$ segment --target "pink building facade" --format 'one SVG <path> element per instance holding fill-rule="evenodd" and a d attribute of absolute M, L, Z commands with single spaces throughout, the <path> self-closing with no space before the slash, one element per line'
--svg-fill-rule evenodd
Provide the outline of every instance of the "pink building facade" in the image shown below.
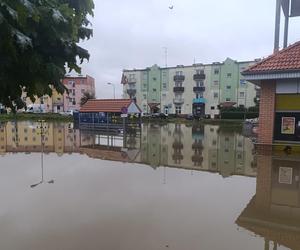
<path fill-rule="evenodd" d="M 53 98 L 56 99 L 53 103 L 53 112 L 57 113 L 62 112 L 72 111 L 81 109 L 80 108 L 80 104 L 83 94 L 87 92 L 93 95 L 95 95 L 95 81 L 93 77 L 87 75 L 85 76 L 76 76 L 78 77 L 67 76 L 63 79 L 63 83 L 67 89 L 68 89 L 69 93 L 64 93 L 64 95 L 62 96 L 58 96 L 57 98 Z"/>

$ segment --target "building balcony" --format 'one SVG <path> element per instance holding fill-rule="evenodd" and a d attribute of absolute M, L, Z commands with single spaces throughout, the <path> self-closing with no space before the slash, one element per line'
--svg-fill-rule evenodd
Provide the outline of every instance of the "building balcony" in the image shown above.
<path fill-rule="evenodd" d="M 205 87 L 201 86 L 203 87 L 194 87 L 193 90 L 195 93 L 204 92 L 205 91 Z"/>
<path fill-rule="evenodd" d="M 204 80 L 206 79 L 206 75 L 204 74 L 194 74 L 193 78 L 195 81 Z"/>
<path fill-rule="evenodd" d="M 174 87 L 174 89 L 173 89 L 175 93 L 183 93 L 184 91 L 184 87 Z"/>
<path fill-rule="evenodd" d="M 184 98 L 174 98 L 173 101 L 174 104 L 183 104 L 184 102 Z"/>
<path fill-rule="evenodd" d="M 205 104 L 206 103 L 206 99 L 204 98 L 194 98 L 193 100 L 193 104 Z"/>
<path fill-rule="evenodd" d="M 175 141 L 172 146 L 174 149 L 178 149 L 182 150 L 183 148 L 183 144 L 181 142 Z"/>
<path fill-rule="evenodd" d="M 128 81 L 129 86 L 131 84 L 136 84 L 136 79 L 134 78 L 129 78 Z"/>
<path fill-rule="evenodd" d="M 185 80 L 185 76 L 183 75 L 175 75 L 174 77 L 174 81 L 177 82 L 183 82 Z"/>
<path fill-rule="evenodd" d="M 201 152 L 204 148 L 202 141 L 195 141 L 192 145 L 192 149 L 195 150 L 196 149 L 197 150 L 201 150 Z"/>
<path fill-rule="evenodd" d="M 127 94 L 131 97 L 136 95 L 136 89 L 128 89 L 127 92 Z"/>

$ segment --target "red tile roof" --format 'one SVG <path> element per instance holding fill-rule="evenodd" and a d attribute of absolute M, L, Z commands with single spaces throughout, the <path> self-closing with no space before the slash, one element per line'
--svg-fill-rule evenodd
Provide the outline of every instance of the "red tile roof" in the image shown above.
<path fill-rule="evenodd" d="M 245 71 L 241 73 L 245 75 L 250 74 L 260 74 L 278 72 L 283 72 L 300 71 L 300 41 L 292 45 L 275 53 L 258 63 L 252 66 L 245 70 Z"/>
<path fill-rule="evenodd" d="M 86 113 L 89 112 L 111 112 L 120 113 L 122 112 L 122 108 L 124 107 L 128 108 L 129 106 L 133 101 L 129 99 L 94 99 L 92 100 L 88 100 L 86 104 L 85 104 L 81 107 L 80 112 Z"/>

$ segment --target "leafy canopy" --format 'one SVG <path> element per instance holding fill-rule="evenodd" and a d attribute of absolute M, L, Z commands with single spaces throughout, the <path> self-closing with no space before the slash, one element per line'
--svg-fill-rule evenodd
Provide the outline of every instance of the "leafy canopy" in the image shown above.
<path fill-rule="evenodd" d="M 24 104 L 21 99 L 22 90 L 27 91 L 27 96 L 34 100 L 34 95 L 39 97 L 45 94 L 52 95 L 51 84 L 59 93 L 63 93 L 65 89 L 60 80 L 66 75 L 66 68 L 80 73 L 81 69 L 77 62 L 82 63 L 84 59 L 89 59 L 89 52 L 77 45 L 80 40 L 89 39 L 92 35 L 92 31 L 89 20 L 87 19 L 88 15 L 93 16 L 94 5 L 93 0 L 0 0 L 0 103 L 12 108 L 22 108 Z"/>
<path fill-rule="evenodd" d="M 84 92 L 80 102 L 80 105 L 83 106 L 87 101 L 91 99 L 95 99 L 95 94 L 93 93 L 88 92 Z"/>

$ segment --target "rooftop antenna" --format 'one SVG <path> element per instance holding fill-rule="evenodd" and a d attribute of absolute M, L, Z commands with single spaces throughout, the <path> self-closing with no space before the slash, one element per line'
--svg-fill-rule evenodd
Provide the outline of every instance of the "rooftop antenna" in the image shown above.
<path fill-rule="evenodd" d="M 168 61 L 168 48 L 167 47 L 163 47 L 165 56 L 165 66 L 167 69 Z"/>

